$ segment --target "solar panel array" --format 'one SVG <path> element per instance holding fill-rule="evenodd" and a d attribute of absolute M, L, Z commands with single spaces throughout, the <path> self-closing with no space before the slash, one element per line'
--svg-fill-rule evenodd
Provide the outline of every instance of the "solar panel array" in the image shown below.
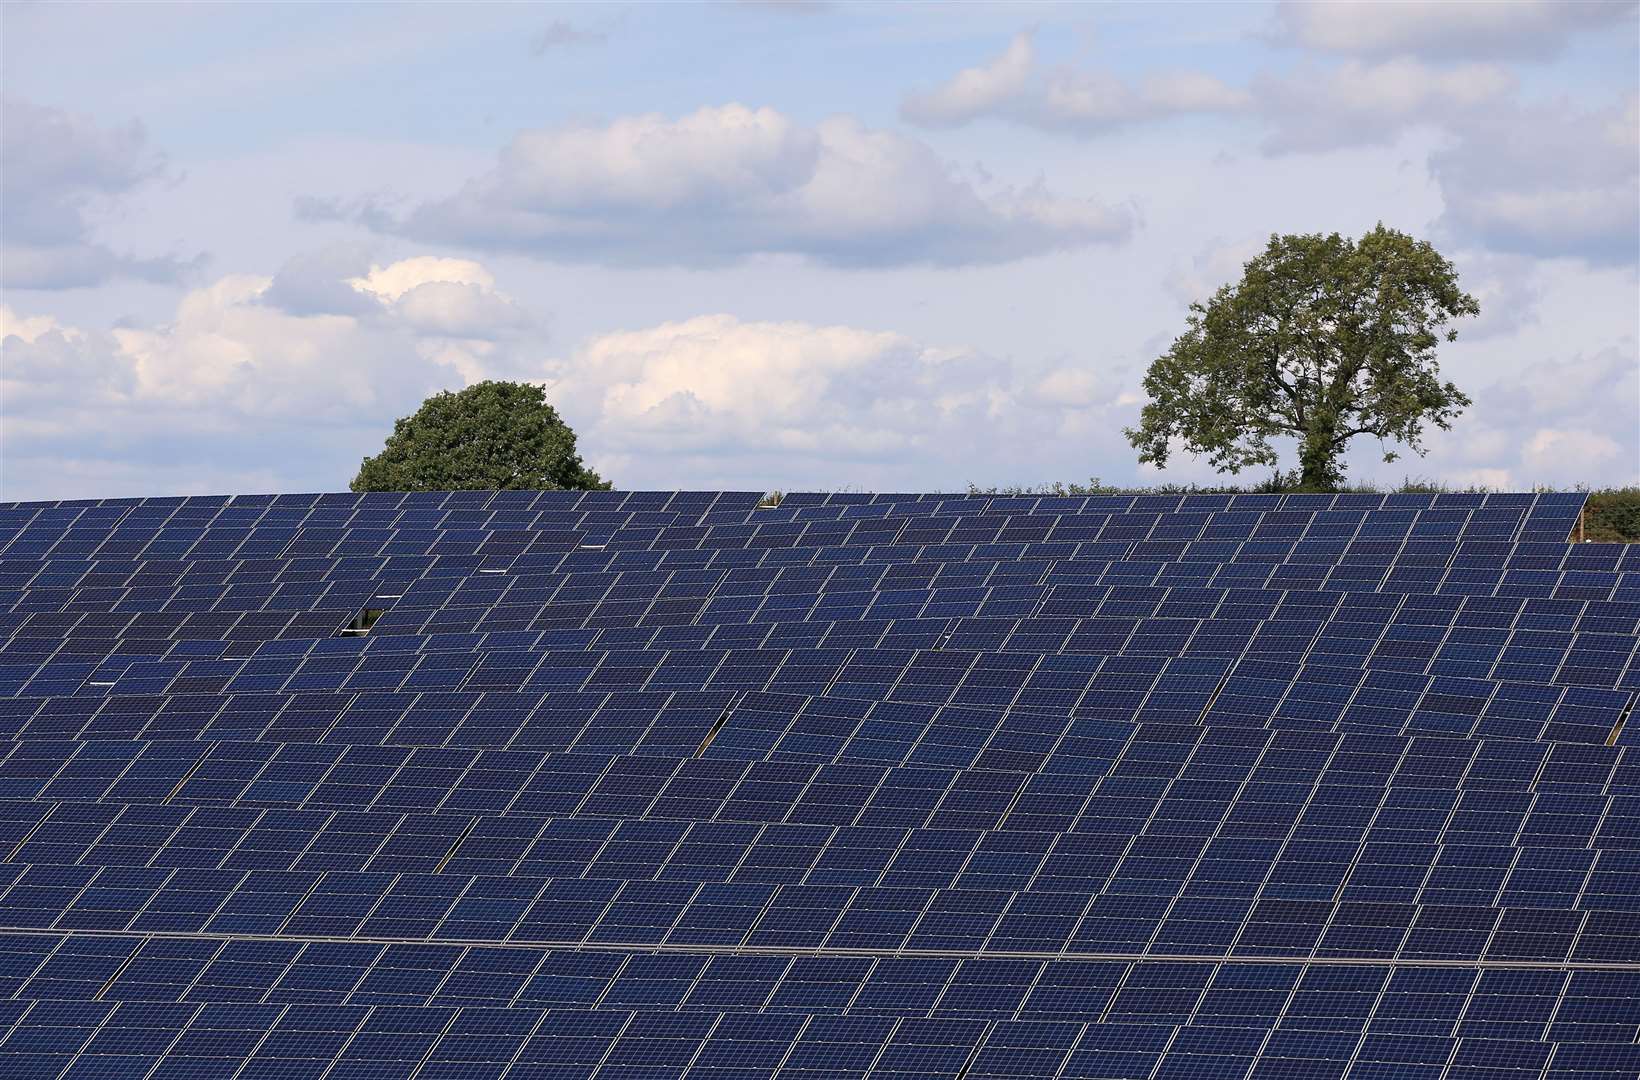
<path fill-rule="evenodd" d="M 849 1077 L 1614 1080 L 1640 1075 L 1640 689 L 1640 546 L 1568 543 L 1582 495 L 974 496 L 716 493 L 461 492 L 118 500 L 0 506 L 0 1061 L 24 1077 L 842 1080 Z"/>

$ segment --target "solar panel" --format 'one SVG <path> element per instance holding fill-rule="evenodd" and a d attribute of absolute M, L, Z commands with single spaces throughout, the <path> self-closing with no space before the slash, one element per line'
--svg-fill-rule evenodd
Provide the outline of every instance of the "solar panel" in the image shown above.
<path fill-rule="evenodd" d="M 640 492 L 455 492 L 206 497 L 0 505 L 0 1058 L 38 1076 L 774 1077 L 1629 1076 L 1640 1070 L 1640 778 L 1632 717 L 1640 690 L 1640 549 L 1567 542 L 1583 505 L 1579 495 L 971 496 Z"/>

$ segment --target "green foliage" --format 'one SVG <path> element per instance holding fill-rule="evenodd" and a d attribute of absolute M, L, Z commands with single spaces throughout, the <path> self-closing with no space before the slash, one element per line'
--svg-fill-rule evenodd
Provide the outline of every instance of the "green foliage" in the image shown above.
<path fill-rule="evenodd" d="M 1589 541 L 1633 543 L 1640 542 L 1640 486 L 1592 491 L 1585 506 L 1582 536 Z"/>
<path fill-rule="evenodd" d="M 1084 496 L 1116 493 L 1119 489 L 1102 484 L 1098 477 L 1092 477 L 1088 484 L 1073 482 L 1068 483 L 1058 481 L 1034 485 L 1012 485 L 983 488 L 972 483 L 967 484 L 966 494 L 973 495 L 1031 496 Z"/>
<path fill-rule="evenodd" d="M 576 436 L 546 401 L 541 387 L 522 383 L 485 380 L 456 393 L 445 391 L 428 398 L 414 415 L 398 420 L 381 453 L 365 459 L 350 486 L 354 492 L 379 491 L 538 489 L 608 489 L 611 485 L 585 466 L 576 451 Z"/>
<path fill-rule="evenodd" d="M 1439 376 L 1435 347 L 1457 336 L 1449 321 L 1479 313 L 1478 301 L 1458 288 L 1455 270 L 1431 245 L 1380 225 L 1357 241 L 1331 234 L 1272 236 L 1264 252 L 1249 262 L 1239 283 L 1221 288 L 1206 304 L 1192 304 L 1186 331 L 1151 366 L 1143 383 L 1149 397 L 1138 426 L 1125 432 L 1142 461 L 1164 466 L 1175 447 L 1206 457 L 1218 470 L 1235 474 L 1248 467 L 1278 465 L 1274 439 L 1290 437 L 1299 441 L 1298 488 L 1329 491 L 1343 481 L 1340 458 L 1350 438 L 1367 435 L 1423 453 L 1422 436 L 1428 424 L 1444 429 L 1471 400 Z M 1385 445 L 1384 461 L 1396 460 L 1397 452 Z"/>

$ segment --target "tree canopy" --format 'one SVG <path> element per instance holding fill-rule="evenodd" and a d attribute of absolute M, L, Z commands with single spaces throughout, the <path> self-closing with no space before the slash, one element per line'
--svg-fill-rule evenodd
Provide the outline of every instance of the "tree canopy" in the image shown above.
<path fill-rule="evenodd" d="M 1445 429 L 1471 400 L 1449 382 L 1442 382 L 1435 354 L 1438 343 L 1457 338 L 1450 321 L 1479 313 L 1479 302 L 1459 289 L 1455 268 L 1430 245 L 1380 224 L 1357 241 L 1336 234 L 1273 235 L 1264 251 L 1246 264 L 1241 281 L 1221 288 L 1207 303 L 1192 303 L 1186 329 L 1150 367 L 1143 384 L 1149 398 L 1137 427 L 1125 430 L 1141 461 L 1164 467 L 1174 449 L 1205 456 L 1222 473 L 1279 463 L 1274 440 L 1289 436 L 1297 441 L 1299 485 L 1307 489 L 1328 489 L 1343 481 L 1342 454 L 1349 439 L 1364 435 L 1379 439 L 1386 462 L 1397 459 L 1396 443 L 1423 454 L 1422 437 L 1428 424 Z"/>
<path fill-rule="evenodd" d="M 608 489 L 611 485 L 585 466 L 576 450 L 576 436 L 548 402 L 540 386 L 506 381 L 483 381 L 458 392 L 445 391 L 428 398 L 416 413 L 397 421 L 380 454 L 365 458 L 350 486 L 354 492 L 486 489 Z"/>

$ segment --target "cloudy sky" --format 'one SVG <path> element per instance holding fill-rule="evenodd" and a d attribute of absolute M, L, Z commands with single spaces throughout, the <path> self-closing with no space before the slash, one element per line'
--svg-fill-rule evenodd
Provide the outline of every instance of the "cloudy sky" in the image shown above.
<path fill-rule="evenodd" d="M 1187 304 L 1233 279 L 1272 232 L 1363 231 L 1379 221 L 1435 242 L 1484 305 L 1441 362 L 1476 404 L 1423 458 L 1384 465 L 1369 444 L 1352 455 L 1352 476 L 1394 482 L 1408 475 L 1498 486 L 1640 480 L 1640 52 L 1635 2 L 1129 5 L 725 3 L 655 5 L 6 5 L 4 16 L 0 498 L 341 489 L 392 427 L 429 393 L 489 377 L 543 380 L 593 466 L 621 487 L 906 490 L 1099 478 L 1120 483 L 1209 478 L 1200 463 L 1141 470 L 1119 430 L 1137 416 L 1142 370 L 1182 328 Z"/>

